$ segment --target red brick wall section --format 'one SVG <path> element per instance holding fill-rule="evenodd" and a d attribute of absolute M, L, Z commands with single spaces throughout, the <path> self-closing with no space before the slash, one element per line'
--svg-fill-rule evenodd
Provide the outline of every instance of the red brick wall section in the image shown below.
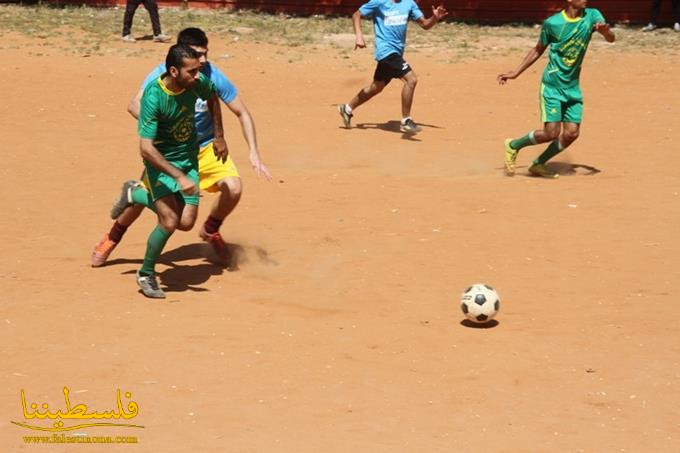
<path fill-rule="evenodd" d="M 466 0 L 442 1 L 418 0 L 419 5 L 427 17 L 431 15 L 431 5 L 443 4 L 450 12 L 449 19 L 458 20 L 497 23 L 522 22 L 527 23 L 538 23 L 551 14 L 563 8 L 565 2 L 561 0 Z M 239 8 L 281 13 L 308 15 L 313 14 L 350 15 L 365 1 L 347 0 L 324 0 L 318 1 L 304 0 L 300 1 L 284 0 L 159 0 L 159 6 L 185 6 L 201 8 Z M 588 6 L 600 9 L 610 23 L 624 22 L 637 23 L 645 23 L 649 20 L 651 0 L 591 0 Z M 108 6 L 125 4 L 125 0 L 46 0 L 51 3 L 70 3 Z M 672 23 L 671 10 L 671 0 L 664 0 L 662 4 L 662 11 L 660 22 L 664 24 Z"/>

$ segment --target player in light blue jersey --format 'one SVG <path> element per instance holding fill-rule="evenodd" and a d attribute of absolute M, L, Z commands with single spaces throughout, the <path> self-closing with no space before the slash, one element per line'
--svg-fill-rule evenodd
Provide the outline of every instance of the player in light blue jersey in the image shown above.
<path fill-rule="evenodd" d="M 375 46 L 374 57 L 378 63 L 375 71 L 372 83 L 357 93 L 348 104 L 340 104 L 339 109 L 345 128 L 350 127 L 354 109 L 361 105 L 382 91 L 393 78 L 400 78 L 404 83 L 401 96 L 402 114 L 400 130 L 405 133 L 418 133 L 421 129 L 411 118 L 411 109 L 417 81 L 417 77 L 408 63 L 403 59 L 408 21 L 416 21 L 423 29 L 428 30 L 448 14 L 444 6 L 432 7 L 432 16 L 426 19 L 414 0 L 370 0 L 359 8 L 352 16 L 354 30 L 356 38 L 355 49 L 366 47 L 361 27 L 361 18 L 371 18 L 373 22 L 375 38 Z"/>
<path fill-rule="evenodd" d="M 213 146 L 214 136 L 213 124 L 205 102 L 199 99 L 196 103 L 195 124 L 199 148 L 198 156 L 200 189 L 210 192 L 219 192 L 219 196 L 212 205 L 209 216 L 201 227 L 199 234 L 201 238 L 211 244 L 217 255 L 224 264 L 230 264 L 229 249 L 218 231 L 225 218 L 230 214 L 240 201 L 242 186 L 241 178 L 229 154 L 224 161 L 216 157 Z M 203 31 L 197 28 L 187 28 L 178 34 L 178 43 L 187 44 L 200 55 L 201 71 L 215 86 L 217 95 L 240 121 L 243 135 L 250 149 L 249 157 L 251 165 L 256 174 L 271 181 L 271 174 L 260 158 L 256 137 L 254 121 L 240 97 L 236 88 L 216 66 L 207 61 L 208 43 L 207 37 Z M 98 267 L 103 265 L 128 228 L 139 216 L 145 206 L 151 207 L 142 183 L 135 181 L 129 181 L 124 185 L 120 198 L 114 205 L 110 215 L 115 221 L 111 229 L 95 247 L 91 259 L 92 267 Z M 160 64 L 147 76 L 138 93 L 129 103 L 128 110 L 133 117 L 138 118 L 140 101 L 146 85 L 165 72 L 165 64 Z M 196 219 L 197 211 L 189 205 L 180 221 L 178 229 L 187 231 L 192 228 Z"/>

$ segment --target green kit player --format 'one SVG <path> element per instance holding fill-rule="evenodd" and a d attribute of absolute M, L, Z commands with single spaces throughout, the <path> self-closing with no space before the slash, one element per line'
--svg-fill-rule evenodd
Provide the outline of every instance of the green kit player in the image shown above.
<path fill-rule="evenodd" d="M 142 267 L 137 273 L 137 282 L 145 296 L 153 298 L 165 298 L 163 291 L 159 288 L 155 272 L 155 264 L 169 238 L 178 226 L 185 204 L 197 208 L 199 201 L 198 166 L 198 148 L 194 117 L 197 98 L 207 100 L 215 130 L 214 154 L 223 161 L 227 159 L 227 148 L 223 136 L 220 107 L 213 83 L 200 72 L 199 54 L 189 46 L 179 44 L 171 47 L 166 58 L 166 72 L 147 85 L 142 96 L 138 125 L 141 152 L 145 168 L 145 185 L 148 191 L 138 187 L 129 187 L 130 198 L 155 210 L 158 216 L 158 224 L 149 237 Z"/>
<path fill-rule="evenodd" d="M 582 63 L 593 32 L 597 31 L 610 43 L 615 41 L 615 36 L 599 10 L 591 8 L 586 8 L 587 0 L 567 0 L 565 9 L 544 21 L 538 43 L 529 52 L 515 70 L 501 74 L 496 78 L 501 85 L 508 80 L 516 78 L 534 63 L 549 46 L 549 60 L 543 74 L 540 91 L 540 101 L 541 119 L 544 125 L 543 129 L 533 131 L 522 137 L 505 141 L 505 168 L 508 175 L 514 175 L 516 159 L 520 149 L 527 146 L 550 142 L 546 150 L 532 162 L 528 169 L 531 174 L 549 178 L 558 178 L 558 174 L 548 169 L 544 163 L 565 149 L 578 138 L 582 118 L 583 100 L 579 82 Z"/>

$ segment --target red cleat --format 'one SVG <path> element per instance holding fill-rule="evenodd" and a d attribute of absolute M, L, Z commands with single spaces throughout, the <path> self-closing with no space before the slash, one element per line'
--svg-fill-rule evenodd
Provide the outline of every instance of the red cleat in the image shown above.
<path fill-rule="evenodd" d="M 206 232 L 204 226 L 201 226 L 199 233 L 200 237 L 211 245 L 214 251 L 222 263 L 228 265 L 230 262 L 231 255 L 228 247 L 219 232 L 217 232 L 210 234 Z"/>

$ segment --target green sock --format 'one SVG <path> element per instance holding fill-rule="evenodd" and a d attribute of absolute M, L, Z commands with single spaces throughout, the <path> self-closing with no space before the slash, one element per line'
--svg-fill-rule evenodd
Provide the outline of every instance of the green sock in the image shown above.
<path fill-rule="evenodd" d="M 155 265 L 171 234 L 162 229 L 158 224 L 148 238 L 147 246 L 142 267 L 141 266 L 140 273 L 144 275 L 151 275 L 155 273 Z"/>
<path fill-rule="evenodd" d="M 156 209 L 153 200 L 150 194 L 146 189 L 140 187 L 136 187 L 132 192 L 132 200 L 134 204 L 139 204 L 144 206 L 150 209 L 156 213 Z"/>
<path fill-rule="evenodd" d="M 531 131 L 526 135 L 517 139 L 512 140 L 510 143 L 511 148 L 518 151 L 524 147 L 537 144 L 534 135 L 534 131 Z"/>
<path fill-rule="evenodd" d="M 537 158 L 533 162 L 533 164 L 545 164 L 549 160 L 558 154 L 564 149 L 558 138 L 552 142 L 550 144 L 542 154 Z"/>

